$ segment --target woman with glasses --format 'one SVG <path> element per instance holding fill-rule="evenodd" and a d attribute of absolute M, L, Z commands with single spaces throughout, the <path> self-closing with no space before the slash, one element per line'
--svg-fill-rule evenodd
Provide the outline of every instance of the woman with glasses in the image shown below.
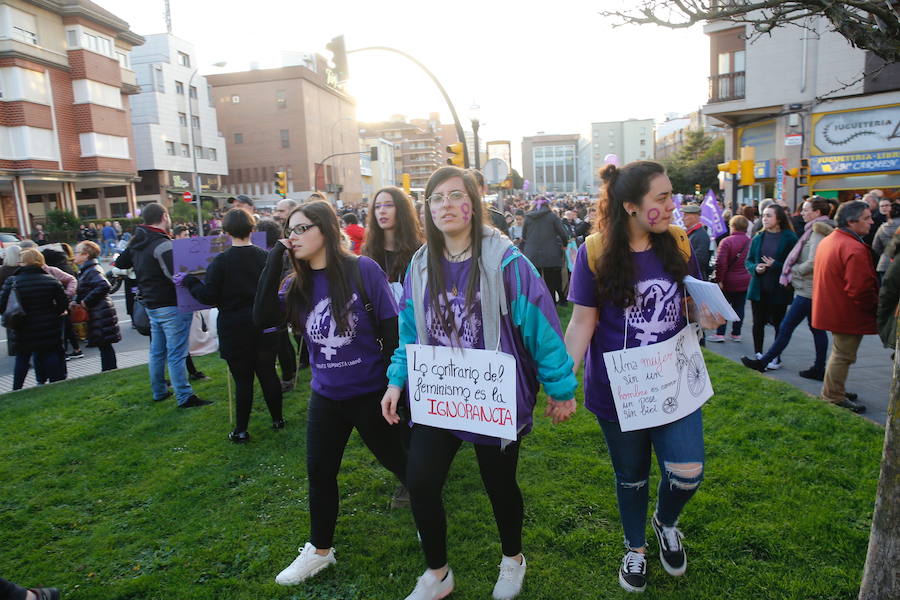
<path fill-rule="evenodd" d="M 384 273 L 372 259 L 353 255 L 344 247 L 337 216 L 328 202 L 316 201 L 303 204 L 290 212 L 286 228 L 289 235 L 272 248 L 259 283 L 253 319 L 262 326 L 271 327 L 283 324 L 282 313 L 295 331 L 302 331 L 310 354 L 311 392 L 308 407 L 307 440 L 307 466 L 310 522 L 310 537 L 295 560 L 275 578 L 280 585 L 295 585 L 335 563 L 333 544 L 339 501 L 337 477 L 345 446 L 354 427 L 379 462 L 401 481 L 405 481 L 406 459 L 399 432 L 387 425 L 381 417 L 379 403 L 387 384 L 385 373 L 389 358 L 397 343 L 397 306 Z M 292 273 L 280 282 L 284 252 L 289 248 Z"/>
<path fill-rule="evenodd" d="M 254 376 L 258 379 L 272 420 L 272 429 L 279 430 L 284 428 L 281 385 L 275 370 L 275 358 L 278 342 L 278 334 L 254 325 L 252 315 L 258 280 L 266 263 L 266 252 L 251 243 L 254 221 L 245 211 L 233 208 L 225 214 L 222 224 L 224 232 L 231 237 L 231 246 L 212 260 L 202 281 L 193 275 L 176 274 L 173 279 L 177 285 L 184 285 L 193 297 L 205 304 L 218 307 L 217 329 L 220 355 L 227 363 L 235 384 L 236 423 L 234 430 L 228 434 L 228 439 L 235 443 L 247 443 L 250 439 L 248 429 L 253 397 Z"/>
<path fill-rule="evenodd" d="M 522 550 L 523 500 L 516 476 L 521 438 L 532 429 L 532 415 L 540 382 L 551 399 L 546 413 L 555 423 L 569 418 L 575 409 L 574 394 L 577 384 L 570 358 L 566 353 L 554 304 L 533 266 L 506 237 L 488 225 L 477 182 L 469 172 L 450 166 L 437 169 L 426 186 L 425 230 L 426 244 L 414 255 L 404 286 L 400 317 L 400 342 L 388 371 L 389 385 L 382 401 L 382 411 L 387 422 L 398 424 L 397 406 L 407 379 L 406 344 L 413 343 L 460 348 L 496 349 L 516 358 L 517 439 L 510 440 L 416 424 L 412 425 L 407 479 L 415 522 L 419 532 L 427 568 L 406 600 L 436 600 L 452 592 L 454 583 L 447 556 L 447 525 L 441 493 L 454 457 L 464 441 L 473 444 L 483 482 L 491 502 L 501 540 L 502 552 L 500 575 L 492 593 L 495 599 L 513 599 L 520 591 L 526 567 Z"/>

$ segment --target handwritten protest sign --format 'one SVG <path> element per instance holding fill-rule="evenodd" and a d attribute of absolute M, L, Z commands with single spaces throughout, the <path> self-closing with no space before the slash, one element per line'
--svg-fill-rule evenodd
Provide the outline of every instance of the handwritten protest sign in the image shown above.
<path fill-rule="evenodd" d="M 500 352 L 476 349 L 464 349 L 414 344 L 407 344 L 407 351 L 410 405 L 412 422 L 445 429 L 458 430 L 510 440 L 517 439 L 516 361 L 513 356 Z"/>
<path fill-rule="evenodd" d="M 694 327 L 690 323 L 676 335 L 668 340 L 651 345 L 607 352 L 603 354 L 621 430 L 629 431 L 654 427 L 676 421 L 694 412 L 712 396 L 713 391 Z"/>
<path fill-rule="evenodd" d="M 202 279 L 209 265 L 215 257 L 229 248 L 232 243 L 232 237 L 225 235 L 173 239 L 173 265 L 175 273 L 190 273 Z M 193 298 L 187 289 L 181 286 L 176 286 L 176 295 L 179 312 L 190 312 L 211 308 Z M 253 232 L 251 236 L 251 243 L 267 251 L 265 232 Z"/>

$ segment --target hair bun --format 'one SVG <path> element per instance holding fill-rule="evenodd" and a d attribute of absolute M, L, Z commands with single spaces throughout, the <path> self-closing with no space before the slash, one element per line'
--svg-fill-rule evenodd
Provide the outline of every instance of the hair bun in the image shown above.
<path fill-rule="evenodd" d="M 616 165 L 612 164 L 607 164 L 601 168 L 599 174 L 601 179 L 605 182 L 609 184 L 614 183 L 620 171 Z"/>

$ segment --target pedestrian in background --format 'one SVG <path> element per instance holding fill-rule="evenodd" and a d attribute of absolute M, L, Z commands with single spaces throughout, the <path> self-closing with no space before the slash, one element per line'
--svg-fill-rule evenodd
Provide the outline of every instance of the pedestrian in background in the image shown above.
<path fill-rule="evenodd" d="M 14 285 L 20 303 L 25 313 L 22 324 L 15 328 L 7 327 L 8 354 L 16 357 L 12 390 L 21 389 L 27 376 L 30 360 L 34 360 L 35 378 L 39 384 L 65 379 L 64 367 L 61 358 L 62 339 L 59 318 L 66 313 L 68 301 L 62 286 L 54 277 L 43 271 L 44 257 L 38 250 L 31 248 L 21 251 L 21 267 L 4 281 L 0 294 L 0 314 L 5 312 Z"/>
<path fill-rule="evenodd" d="M 709 266 L 711 253 L 710 242 L 710 236 L 702 222 L 701 217 L 701 207 L 696 204 L 687 204 L 682 206 L 682 212 L 685 231 L 688 236 L 695 258 L 699 265 L 700 271 L 700 275 L 699 279 L 706 281 L 709 275 Z"/>
<path fill-rule="evenodd" d="M 362 247 L 365 241 L 366 233 L 365 229 L 359 225 L 359 221 L 356 215 L 352 213 L 347 213 L 341 217 L 343 224 L 343 230 L 350 241 L 350 251 L 360 256 Z"/>
<path fill-rule="evenodd" d="M 793 301 L 793 293 L 790 288 L 780 285 L 779 280 L 784 262 L 797 240 L 786 212 L 780 205 L 771 202 L 762 212 L 761 222 L 764 228 L 753 237 L 745 263 L 746 269 L 752 275 L 747 292 L 753 315 L 753 325 L 752 329 L 755 358 L 760 359 L 763 355 L 766 325 L 771 324 L 777 333 L 788 306 Z M 780 355 L 765 365 L 769 369 L 781 369 Z"/>
<path fill-rule="evenodd" d="M 739 342 L 742 338 L 742 327 L 745 311 L 747 289 L 750 281 L 750 274 L 747 270 L 745 262 L 749 249 L 751 240 L 747 233 L 750 223 L 747 218 L 741 215 L 736 215 L 729 220 L 730 235 L 721 242 L 717 249 L 715 280 L 719 285 L 726 299 L 735 311 L 740 320 L 732 322 L 729 340 Z M 716 334 L 706 338 L 711 342 L 724 342 L 727 323 L 718 327 Z"/>
<path fill-rule="evenodd" d="M 78 287 L 74 302 L 86 308 L 89 313 L 87 347 L 98 347 L 101 359 L 101 371 L 117 369 L 117 360 L 113 345 L 121 340 L 116 310 L 109 296 L 110 287 L 97 260 L 100 254 L 100 247 L 93 242 L 82 241 L 75 248 L 75 262 L 79 266 Z"/>
<path fill-rule="evenodd" d="M 880 206 L 886 214 L 886 221 L 879 226 L 877 231 L 874 236 L 872 247 L 877 259 L 876 271 L 880 282 L 882 280 L 893 257 L 887 256 L 885 250 L 890 244 L 896 231 L 900 225 L 900 203 L 893 203 L 883 198 L 880 202 Z"/>
<path fill-rule="evenodd" d="M 110 221 L 106 221 L 101 233 L 102 237 L 102 256 L 110 256 L 115 249 L 115 245 L 118 237 L 118 233 L 112 225 Z"/>
<path fill-rule="evenodd" d="M 413 255 L 424 242 L 421 226 L 416 216 L 412 202 L 402 189 L 392 186 L 381 189 L 375 194 L 373 208 L 369 217 L 366 240 L 361 253 L 375 260 L 386 274 L 396 297 L 399 302 L 408 266 Z"/>
<path fill-rule="evenodd" d="M 549 290 L 551 298 L 560 306 L 565 306 L 567 302 L 563 292 L 562 271 L 564 256 L 563 251 L 569 239 L 568 234 L 557 215 L 550 208 L 547 197 L 540 196 L 533 202 L 533 210 L 525 215 L 522 236 L 522 251 L 525 255 L 538 270 Z"/>
<path fill-rule="evenodd" d="M 896 342 L 896 333 L 898 314 L 898 300 L 900 300 L 900 260 L 896 260 L 897 253 L 900 249 L 900 234 L 895 234 L 893 240 L 885 250 L 884 255 L 888 257 L 890 263 L 884 276 L 879 294 L 879 302 L 877 312 L 877 324 L 879 332 L 884 347 L 894 350 Z"/>

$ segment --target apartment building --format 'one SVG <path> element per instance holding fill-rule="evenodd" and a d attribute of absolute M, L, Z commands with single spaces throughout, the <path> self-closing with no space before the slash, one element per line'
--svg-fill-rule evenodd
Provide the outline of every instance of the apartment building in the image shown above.
<path fill-rule="evenodd" d="M 394 143 L 395 169 L 398 179 L 403 174 L 410 174 L 411 188 L 424 189 L 432 173 L 439 167 L 445 164 L 446 151 L 445 146 L 456 141 L 456 137 L 449 138 L 441 137 L 445 132 L 445 126 L 440 125 L 438 113 L 431 113 L 428 119 L 417 119 L 407 120 L 405 116 L 395 114 L 389 121 L 374 123 L 360 123 L 360 137 L 381 137 Z"/>

